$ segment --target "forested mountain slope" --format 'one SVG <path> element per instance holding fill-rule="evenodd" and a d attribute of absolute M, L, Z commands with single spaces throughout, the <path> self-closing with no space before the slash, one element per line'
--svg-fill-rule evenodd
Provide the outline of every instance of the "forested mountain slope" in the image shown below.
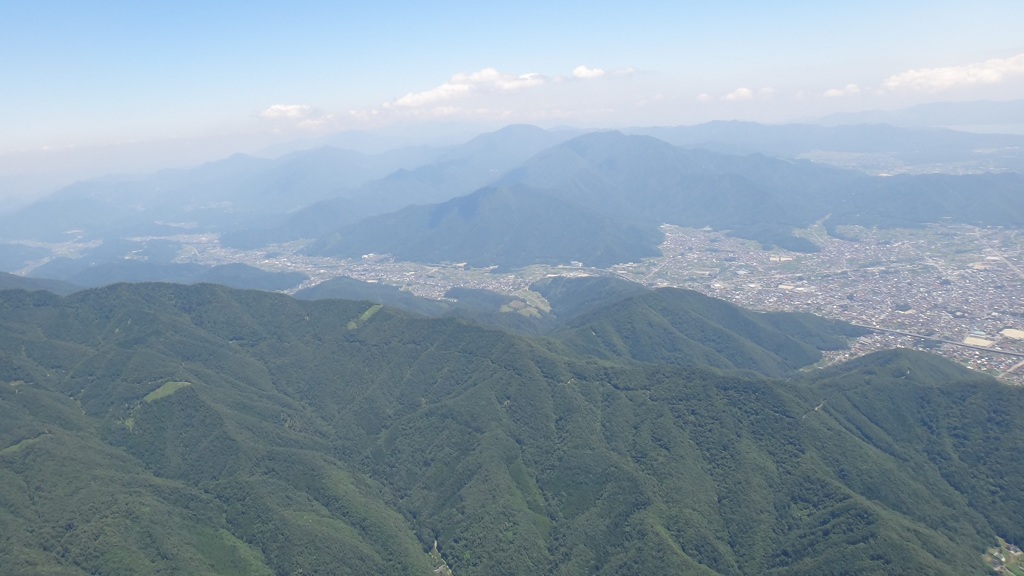
<path fill-rule="evenodd" d="M 543 339 L 525 338 L 451 319 L 426 319 L 367 303 L 330 300 L 302 302 L 281 295 L 211 286 L 114 285 L 59 297 L 44 292 L 0 291 L 0 573 L 430 574 L 433 543 L 456 574 L 905 574 L 984 574 L 980 553 L 999 536 L 1020 543 L 1024 495 L 1014 482 L 1024 470 L 1005 450 L 1024 445 L 1024 393 L 929 355 L 899 351 L 878 354 L 821 372 L 776 369 L 777 378 L 701 365 L 609 355 L 589 356 L 557 332 Z M 718 305 L 655 292 L 631 297 L 668 318 L 706 317 Z M 742 339 L 743 312 L 716 315 L 718 325 Z M 810 320 L 789 336 L 806 345 L 815 326 Z M 737 348 L 778 355 L 753 338 Z M 616 326 L 616 309 L 629 299 L 606 305 L 606 324 Z M 600 307 L 577 316 L 591 324 L 602 319 Z M 773 318 L 768 324 L 782 333 L 798 324 Z M 735 367 L 743 364 L 730 348 L 718 352 Z M 652 338 L 637 326 L 625 339 Z"/>

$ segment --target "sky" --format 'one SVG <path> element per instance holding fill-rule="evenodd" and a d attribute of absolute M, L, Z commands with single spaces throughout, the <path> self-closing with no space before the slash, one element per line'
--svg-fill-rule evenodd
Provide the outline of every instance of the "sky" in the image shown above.
<path fill-rule="evenodd" d="M 415 2 L 275 2 L 221 0 L 210 2 L 0 0 L 0 177 L 57 170 L 58 165 L 101 166 L 104 155 L 139 156 L 146 150 L 192 150 L 195 156 L 223 153 L 233 148 L 251 152 L 279 141 L 312 137 L 344 130 L 402 130 L 440 123 L 489 129 L 512 123 L 603 128 L 643 125 L 675 125 L 734 119 L 773 122 L 801 121 L 840 111 L 891 110 L 927 102 L 1024 98 L 1024 3 L 1019 0 L 932 1 L 677 1 Z"/>

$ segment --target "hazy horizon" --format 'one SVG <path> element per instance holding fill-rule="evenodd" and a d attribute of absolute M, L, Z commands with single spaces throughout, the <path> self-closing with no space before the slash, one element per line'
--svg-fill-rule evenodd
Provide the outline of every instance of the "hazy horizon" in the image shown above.
<path fill-rule="evenodd" d="M 837 113 L 900 109 L 928 103 L 1020 99 L 1024 93 L 1024 43 L 1019 33 L 1024 4 L 993 0 L 972 4 L 915 1 L 900 3 L 785 3 L 771 6 L 742 1 L 714 5 L 658 2 L 622 7 L 565 2 L 556 5 L 486 6 L 452 2 L 424 6 L 395 2 L 359 7 L 313 2 L 290 4 L 224 2 L 211 5 L 189 2 L 156 7 L 114 2 L 99 7 L 69 2 L 9 3 L 0 9 L 0 66 L 10 89 L 0 92 L 0 196 L 8 199 L 41 191 L 52 182 L 111 172 L 143 172 L 168 167 L 192 165 L 236 152 L 253 153 L 291 141 L 311 141 L 339 131 L 480 133 L 513 123 L 588 128 L 697 124 L 714 120 L 745 120 L 770 123 L 805 121 Z"/>

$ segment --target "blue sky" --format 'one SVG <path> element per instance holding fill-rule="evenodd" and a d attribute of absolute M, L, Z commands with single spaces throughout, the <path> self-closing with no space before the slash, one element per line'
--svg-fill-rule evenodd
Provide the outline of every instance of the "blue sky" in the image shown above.
<path fill-rule="evenodd" d="M 715 119 L 786 121 L 841 111 L 896 108 L 936 100 L 1004 99 L 1024 97 L 1024 4 L 1018 0 L 861 2 L 452 2 L 152 2 L 0 0 L 0 155 L 37 150 L 238 134 L 298 137 L 343 130 L 439 121 L 495 126 L 514 122 L 603 127 L 645 124 L 690 124 Z"/>

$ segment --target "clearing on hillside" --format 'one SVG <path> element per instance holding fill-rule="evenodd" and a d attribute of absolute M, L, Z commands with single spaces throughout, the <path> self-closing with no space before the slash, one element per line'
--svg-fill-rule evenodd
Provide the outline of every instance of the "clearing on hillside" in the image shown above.
<path fill-rule="evenodd" d="M 355 330 L 359 328 L 383 307 L 381 304 L 375 304 L 368 309 L 357 318 L 349 322 L 346 326 L 349 330 Z"/>
<path fill-rule="evenodd" d="M 188 382 L 175 382 L 171 381 L 164 384 L 155 390 L 146 395 L 143 399 L 145 402 L 150 403 L 154 401 L 171 395 L 181 389 L 192 385 Z"/>

